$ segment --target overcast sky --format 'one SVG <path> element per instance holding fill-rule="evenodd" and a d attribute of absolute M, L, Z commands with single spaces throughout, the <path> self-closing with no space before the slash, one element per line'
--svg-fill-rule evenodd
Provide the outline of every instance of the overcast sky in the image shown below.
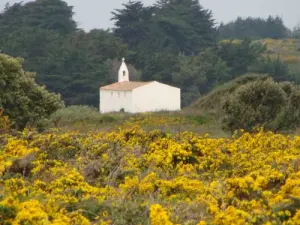
<path fill-rule="evenodd" d="M 300 7 L 300 0 L 225 0 L 200 0 L 200 4 L 204 6 L 204 8 L 212 10 L 212 11 L 217 22 L 223 21 L 226 22 L 233 20 L 238 16 L 246 17 L 248 16 L 265 18 L 269 15 L 278 15 L 282 17 L 289 28 L 292 28 L 300 22 L 300 15 L 299 11 Z M 93 28 L 108 28 L 114 26 L 110 20 L 111 16 L 111 12 L 113 9 L 120 8 L 122 3 L 128 2 L 128 0 L 66 0 L 67 4 L 74 6 L 75 15 L 75 19 L 78 23 L 79 27 L 89 30 Z M 13 3 L 22 1 L 20 0 L 0 0 L 0 10 L 2 11 L 6 2 Z M 152 4 L 157 0 L 143 0 L 144 4 L 148 5 Z M 24 2 L 28 2 L 30 0 L 23 0 Z"/>

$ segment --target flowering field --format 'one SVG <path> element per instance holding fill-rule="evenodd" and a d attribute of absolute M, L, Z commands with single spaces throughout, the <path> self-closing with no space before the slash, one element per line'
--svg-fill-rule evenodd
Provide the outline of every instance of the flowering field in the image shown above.
<path fill-rule="evenodd" d="M 22 224 L 59 225 L 70 224 L 74 225 L 85 224 L 122 224 L 126 225 L 151 224 L 155 225 L 190 224 L 299 224 L 300 216 L 300 137 L 292 137 L 260 131 L 254 134 L 242 133 L 231 138 L 212 138 L 206 135 L 202 136 L 189 132 L 170 134 L 155 130 L 145 132 L 136 125 L 118 130 L 97 133 L 63 132 L 53 130 L 40 134 L 26 130 L 21 133 L 7 134 L 0 134 L 0 224 Z"/>

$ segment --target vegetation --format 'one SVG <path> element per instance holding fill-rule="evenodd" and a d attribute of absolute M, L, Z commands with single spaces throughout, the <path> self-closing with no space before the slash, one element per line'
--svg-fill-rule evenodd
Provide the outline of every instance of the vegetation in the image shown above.
<path fill-rule="evenodd" d="M 64 106 L 60 98 L 60 96 L 49 92 L 43 87 L 36 84 L 35 82 L 33 73 L 25 72 L 22 68 L 22 59 L 17 58 L 13 58 L 3 54 L 0 54 L 0 104 L 1 114 L 3 113 L 11 119 L 15 128 L 22 129 L 29 124 L 35 124 L 37 121 L 48 117 L 58 109 Z"/>
<path fill-rule="evenodd" d="M 299 106 L 300 100 L 300 87 L 288 82 L 280 83 L 274 82 L 271 78 L 263 81 L 260 80 L 248 83 L 237 88 L 226 100 L 223 106 L 225 117 L 223 120 L 225 128 L 230 130 L 233 132 L 238 129 L 243 129 L 249 131 L 256 127 L 263 127 L 266 129 L 276 131 L 282 131 L 284 130 L 289 131 L 299 127 L 299 114 L 300 110 Z"/>
<path fill-rule="evenodd" d="M 100 114 L 97 108 L 95 108 L 83 105 L 84 106 L 71 106 L 56 111 L 50 118 L 52 122 L 55 127 L 61 127 L 69 125 L 76 125 L 76 123 L 79 123 L 84 126 L 87 126 L 92 124 L 96 126 L 96 127 L 106 122 L 113 122 L 117 120 L 118 118 L 112 116 Z"/>
<path fill-rule="evenodd" d="M 146 132 L 133 124 L 118 130 L 88 133 L 50 131 L 40 134 L 26 130 L 13 136 L 5 134 L 0 136 L 0 158 L 3 162 L 0 167 L 1 181 L 0 219 L 2 224 L 154 224 L 266 224 L 270 223 L 283 224 L 297 224 L 299 220 L 299 137 L 292 138 L 287 136 L 261 131 L 255 134 L 242 133 L 237 137 L 216 139 L 190 132 L 183 132 L 175 134 L 166 133 L 156 130 Z"/>
<path fill-rule="evenodd" d="M 249 18 L 243 18 L 239 17 L 234 21 L 230 22 L 227 24 L 222 23 L 218 29 L 219 37 L 221 39 L 230 39 L 233 37 L 238 39 L 242 39 L 246 37 L 253 39 L 265 39 L 263 38 L 279 39 L 288 37 L 290 32 L 288 28 L 284 24 L 283 19 L 277 16 L 276 17 L 270 16 L 266 19 L 258 18 L 247 17 Z"/>
<path fill-rule="evenodd" d="M 11 56 L 24 58 L 24 68 L 28 71 L 35 71 L 37 74 L 36 80 L 40 84 L 46 85 L 49 90 L 61 94 L 63 99 L 67 105 L 74 104 L 81 104 L 96 105 L 98 102 L 98 94 L 99 86 L 112 82 L 116 79 L 115 70 L 116 61 L 126 54 L 127 49 L 126 44 L 121 43 L 120 39 L 116 37 L 109 32 L 104 30 L 91 30 L 88 34 L 82 30 L 77 29 L 76 24 L 72 17 L 73 13 L 72 8 L 63 1 L 59 0 L 42 0 L 40 1 L 35 1 L 24 4 L 18 3 L 7 7 L 0 15 L 0 45 L 3 52 Z"/>
<path fill-rule="evenodd" d="M 223 129 L 232 133 L 239 129 L 243 129 L 247 131 L 255 130 L 258 127 L 263 127 L 267 130 L 286 132 L 292 132 L 299 127 L 298 113 L 300 112 L 298 101 L 300 100 L 300 87 L 291 82 L 276 82 L 269 75 L 255 74 L 247 74 L 222 85 L 216 88 L 207 95 L 202 97 L 193 103 L 191 106 L 195 111 L 201 109 L 207 112 L 214 114 L 216 119 L 219 119 L 222 124 Z"/>
<path fill-rule="evenodd" d="M 3 115 L 4 109 L 1 109 L 0 112 L 0 133 L 8 132 L 8 131 L 10 128 L 11 124 L 9 119 L 8 116 L 5 116 Z"/>
<path fill-rule="evenodd" d="M 299 52 L 300 46 L 300 39 L 287 39 L 277 40 L 271 39 L 267 38 L 269 39 L 260 40 L 259 42 L 265 44 L 267 49 L 267 50 L 264 54 L 265 56 L 276 60 L 279 56 L 279 59 L 287 65 L 291 75 L 295 77 L 297 83 L 299 83 L 299 78 L 300 66 L 299 68 L 300 56 Z M 281 76 L 286 76 L 286 72 Z"/>
<path fill-rule="evenodd" d="M 0 48 L 6 54 L 0 54 L 0 225 L 25 225 L 63 225 L 92 224 L 107 225 L 150 224 L 154 225 L 257 224 L 300 224 L 299 155 L 300 137 L 295 134 L 300 124 L 300 86 L 299 51 L 300 47 L 299 28 L 289 31 L 279 17 L 238 19 L 227 24 L 215 25 L 213 13 L 203 8 L 197 0 L 160 0 L 150 6 L 144 6 L 142 1 L 130 1 L 111 14 L 116 27 L 111 30 L 95 29 L 87 32 L 78 28 L 74 20 L 72 7 L 62 0 L 38 0 L 27 3 L 8 4 L 0 16 Z M 181 87 L 183 111 L 174 113 L 162 112 L 131 115 L 125 113 L 101 114 L 97 110 L 99 86 L 116 81 L 121 57 L 126 57 L 130 72 L 130 80 L 154 80 Z"/>
<path fill-rule="evenodd" d="M 214 89 L 209 93 L 191 104 L 191 108 L 196 109 L 201 109 L 203 110 L 212 112 L 218 115 L 222 115 L 223 113 L 222 105 L 223 105 L 226 99 L 233 94 L 235 90 L 241 86 L 248 84 L 250 82 L 262 80 L 266 80 L 269 76 L 265 74 L 247 74 L 235 79 L 231 81 L 219 86 Z"/>
<path fill-rule="evenodd" d="M 159 1 L 155 4 L 150 6 L 144 6 L 142 1 L 130 1 L 112 13 L 112 19 L 115 24 L 115 28 L 111 30 L 94 29 L 88 32 L 78 28 L 73 18 L 73 8 L 61 0 L 42 0 L 26 3 L 19 3 L 8 5 L 0 15 L 0 44 L 2 52 L 11 56 L 24 58 L 24 67 L 26 71 L 36 71 L 36 80 L 39 84 L 44 85 L 52 92 L 60 93 L 66 105 L 86 105 L 98 107 L 99 86 L 116 81 L 116 74 L 122 57 L 125 57 L 130 69 L 131 79 L 144 81 L 155 80 L 180 87 L 182 91 L 182 103 L 184 107 L 188 105 L 217 86 L 232 79 L 249 72 L 260 72 L 272 73 L 273 63 L 276 59 L 271 59 L 258 67 L 257 63 L 261 61 L 261 56 L 266 50 L 260 42 L 252 43 L 252 35 L 246 32 L 244 36 L 235 32 L 225 35 L 223 30 L 232 24 L 217 27 L 214 22 L 213 13 L 202 7 L 197 0 L 175 1 Z M 271 16 L 268 20 L 258 19 L 238 19 L 235 26 L 237 30 L 249 30 L 251 26 L 257 31 L 263 31 L 259 38 L 281 38 L 286 30 L 280 18 Z M 300 71 L 288 70 L 280 76 L 299 74 Z M 243 39 L 239 42 L 223 42 L 224 39 Z M 285 62 L 293 61 L 295 58 L 285 58 Z"/>
<path fill-rule="evenodd" d="M 100 114 L 96 108 L 85 106 L 68 106 L 70 107 L 63 108 L 52 114 L 46 124 L 44 124 L 43 131 L 54 128 L 63 131 L 71 131 L 75 130 L 81 132 L 91 132 L 108 131 L 126 127 L 138 125 L 139 126 L 146 131 L 150 131 L 154 129 L 158 129 L 165 132 L 174 133 L 185 131 L 192 131 L 201 134 L 209 133 L 213 136 L 226 136 L 227 134 L 220 129 L 219 124 L 216 123 L 214 115 L 196 110 L 185 110 L 181 112 L 166 112 L 164 111 L 160 112 L 132 114 L 122 113 L 118 113 Z"/>

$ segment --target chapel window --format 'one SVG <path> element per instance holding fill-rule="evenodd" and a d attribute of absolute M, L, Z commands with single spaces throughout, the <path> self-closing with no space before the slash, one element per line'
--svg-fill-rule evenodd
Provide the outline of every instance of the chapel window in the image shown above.
<path fill-rule="evenodd" d="M 125 69 L 123 72 L 123 76 L 127 75 L 126 74 Z"/>

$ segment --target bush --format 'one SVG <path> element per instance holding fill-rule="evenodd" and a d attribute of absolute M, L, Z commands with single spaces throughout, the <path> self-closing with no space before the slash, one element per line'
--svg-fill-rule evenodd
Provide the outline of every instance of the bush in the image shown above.
<path fill-rule="evenodd" d="M 68 225 L 83 224 L 121 225 L 172 224 L 184 225 L 207 224 L 225 225 L 234 224 L 296 224 L 300 217 L 300 202 L 299 187 L 300 181 L 299 136 L 294 137 L 262 131 L 255 134 L 242 133 L 240 137 L 226 138 L 215 138 L 191 132 L 181 132 L 174 134 L 160 132 L 156 130 L 146 131 L 132 124 L 132 127 L 114 129 L 108 132 L 64 132 L 51 130 L 46 133 L 26 132 L 24 134 L 0 135 L 0 157 L 1 161 L 0 168 L 0 224 L 33 224 L 64 224 Z M 293 87 L 289 84 L 280 84 L 286 93 L 293 93 Z"/>
<path fill-rule="evenodd" d="M 280 83 L 281 87 L 287 95 L 289 100 L 285 102 L 285 105 L 282 112 L 278 117 L 278 124 L 280 128 L 286 130 L 291 129 L 295 129 L 300 123 L 300 87 L 293 84 L 289 82 L 284 82 Z"/>
<path fill-rule="evenodd" d="M 278 56 L 276 57 L 278 58 L 272 58 L 269 54 L 267 57 L 262 59 L 254 65 L 249 68 L 250 71 L 254 73 L 260 73 L 267 74 L 277 81 L 292 81 L 293 77 L 289 74 L 289 69 L 287 64 Z"/>
<path fill-rule="evenodd" d="M 4 109 L 4 116 L 8 116 L 17 129 L 22 129 L 29 124 L 34 124 L 40 119 L 49 117 L 54 112 L 65 105 L 62 103 L 60 96 L 49 92 L 44 87 L 37 84 L 34 79 L 35 74 L 26 72 L 22 68 L 23 59 L 10 57 L 9 55 L 0 54 L 0 109 Z"/>
<path fill-rule="evenodd" d="M 210 111 L 212 111 L 218 114 L 222 114 L 222 107 L 223 103 L 236 89 L 242 85 L 255 81 L 261 81 L 265 80 L 269 77 L 268 76 L 264 74 L 248 74 L 241 76 L 231 81 L 217 87 L 212 91 L 205 96 L 204 96 L 200 98 L 191 105 L 192 108 Z"/>
<path fill-rule="evenodd" d="M 278 83 L 270 78 L 264 81 L 255 81 L 239 87 L 224 103 L 223 108 L 225 115 L 222 121 L 224 129 L 233 132 L 234 130 L 241 129 L 248 131 L 261 126 L 268 130 L 277 131 L 284 131 L 294 129 L 299 125 L 300 107 L 300 88 L 289 82 Z"/>

